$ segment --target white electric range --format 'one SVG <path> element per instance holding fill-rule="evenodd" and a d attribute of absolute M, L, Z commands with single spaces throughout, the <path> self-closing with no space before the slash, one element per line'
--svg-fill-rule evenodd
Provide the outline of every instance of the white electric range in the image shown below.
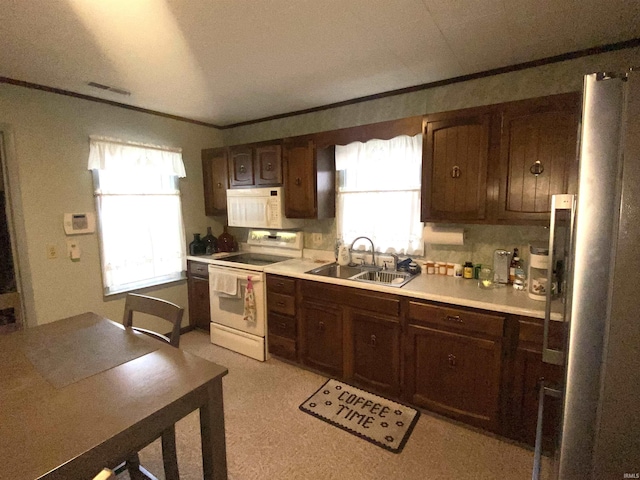
<path fill-rule="evenodd" d="M 250 230 L 245 250 L 220 257 L 216 254 L 208 263 L 211 312 L 211 323 L 210 334 L 212 343 L 229 349 L 261 361 L 268 359 L 268 352 L 266 339 L 267 331 L 265 266 L 295 258 L 302 258 L 303 232 Z M 245 320 L 245 298 L 249 281 L 253 286 L 255 302 L 254 322 Z"/>

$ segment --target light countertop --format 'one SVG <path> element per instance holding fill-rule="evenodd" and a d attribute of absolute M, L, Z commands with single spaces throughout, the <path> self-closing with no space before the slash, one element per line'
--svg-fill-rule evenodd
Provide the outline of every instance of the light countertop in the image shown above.
<path fill-rule="evenodd" d="M 305 259 L 292 259 L 265 267 L 266 273 L 377 291 L 455 305 L 538 318 L 544 318 L 545 302 L 530 299 L 526 291 L 517 291 L 508 285 L 496 287 L 489 290 L 479 288 L 476 280 L 467 279 L 436 275 L 421 274 L 400 288 L 372 284 L 346 279 L 335 278 L 305 273 L 310 270 L 331 262 L 324 262 Z M 552 303 L 551 320 L 562 320 L 563 303 L 556 299 Z"/>

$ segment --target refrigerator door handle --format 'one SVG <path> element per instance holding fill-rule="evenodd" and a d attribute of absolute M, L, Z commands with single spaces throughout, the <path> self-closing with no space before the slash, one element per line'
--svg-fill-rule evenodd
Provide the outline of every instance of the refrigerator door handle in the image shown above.
<path fill-rule="evenodd" d="M 554 250 L 556 231 L 556 224 L 557 212 L 560 210 L 570 210 L 569 241 L 568 252 L 572 252 L 573 236 L 576 206 L 576 199 L 575 195 L 570 194 L 552 195 L 549 240 L 549 264 L 547 270 L 547 285 L 545 311 L 543 334 L 543 348 L 542 350 L 543 362 L 556 365 L 564 365 L 565 355 L 563 351 L 549 348 L 548 344 L 549 330 L 549 324 L 551 320 L 551 309 L 553 273 L 554 255 Z M 572 271 L 572 265 L 567 263 L 567 272 Z M 572 255 L 565 256 L 568 262 Z"/>
<path fill-rule="evenodd" d="M 538 405 L 538 414 L 536 428 L 536 432 L 534 456 L 534 461 L 532 475 L 532 480 L 540 480 L 541 469 L 542 451 L 543 423 L 544 415 L 544 400 L 545 396 L 550 396 L 556 398 L 560 398 L 562 394 L 561 390 L 548 384 L 544 378 L 541 378 L 539 382 Z"/>

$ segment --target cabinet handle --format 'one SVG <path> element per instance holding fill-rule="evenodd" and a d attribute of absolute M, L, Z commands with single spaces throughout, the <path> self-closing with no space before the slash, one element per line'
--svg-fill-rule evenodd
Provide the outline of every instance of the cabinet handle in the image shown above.
<path fill-rule="evenodd" d="M 268 171 L 271 171 L 273 169 L 272 164 L 270 161 L 269 164 L 268 162 L 265 169 Z"/>
<path fill-rule="evenodd" d="M 280 322 L 282 323 L 279 323 L 280 328 L 283 330 L 287 329 L 286 328 L 286 323 L 284 322 Z"/>
<path fill-rule="evenodd" d="M 371 335 L 370 340 L 370 344 L 372 347 L 376 347 L 377 340 L 376 335 Z"/>
<path fill-rule="evenodd" d="M 529 169 L 532 174 L 536 176 L 541 175 L 544 171 L 544 166 L 542 165 L 540 160 L 537 160 Z"/>
<path fill-rule="evenodd" d="M 317 325 L 317 330 L 323 332 L 325 329 L 325 325 L 323 321 L 319 321 Z"/>
<path fill-rule="evenodd" d="M 278 282 L 277 285 L 279 287 L 283 287 L 284 285 L 284 283 L 282 282 Z"/>
<path fill-rule="evenodd" d="M 453 167 L 451 171 L 451 177 L 455 179 L 460 177 L 461 175 L 461 169 L 457 165 Z"/>
<path fill-rule="evenodd" d="M 458 323 L 464 323 L 462 319 L 461 319 L 459 315 L 454 315 L 456 316 L 451 315 L 447 315 L 445 318 L 445 321 L 448 321 Z"/>
<path fill-rule="evenodd" d="M 239 170 L 240 173 L 244 173 L 246 172 L 246 168 L 245 165 L 240 165 Z"/>
<path fill-rule="evenodd" d="M 456 367 L 456 356 L 452 354 L 449 354 L 448 357 L 448 362 L 450 367 L 452 368 Z"/>
<path fill-rule="evenodd" d="M 220 182 L 217 183 L 217 188 L 222 188 L 222 183 Z"/>
<path fill-rule="evenodd" d="M 299 184 L 300 186 L 302 182 L 300 177 L 297 177 L 295 180 L 295 184 L 299 186 Z"/>
<path fill-rule="evenodd" d="M 277 305 L 283 307 L 285 306 L 285 302 L 281 301 L 279 301 L 278 300 Z"/>

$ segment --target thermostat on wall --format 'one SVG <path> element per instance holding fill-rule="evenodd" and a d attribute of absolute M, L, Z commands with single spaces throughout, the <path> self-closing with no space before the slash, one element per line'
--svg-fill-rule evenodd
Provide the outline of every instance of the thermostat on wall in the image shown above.
<path fill-rule="evenodd" d="M 95 214 L 92 212 L 88 212 L 84 213 L 64 213 L 64 228 L 66 235 L 71 235 L 93 233 L 95 232 Z"/>

